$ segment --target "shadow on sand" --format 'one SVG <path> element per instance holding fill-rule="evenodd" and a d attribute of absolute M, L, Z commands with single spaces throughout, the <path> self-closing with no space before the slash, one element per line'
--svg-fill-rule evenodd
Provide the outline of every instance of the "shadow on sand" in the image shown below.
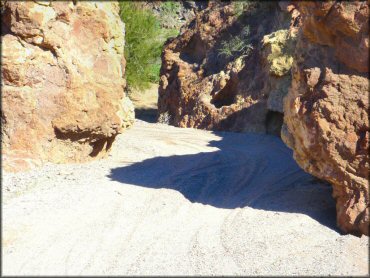
<path fill-rule="evenodd" d="M 159 111 L 155 108 L 146 108 L 148 109 L 140 108 L 135 108 L 135 118 L 141 120 L 145 121 L 149 123 L 156 123 L 157 121 L 157 111 Z"/>
<path fill-rule="evenodd" d="M 279 138 L 274 136 L 242 133 L 216 132 L 215 134 L 221 137 L 221 141 L 211 141 L 208 146 L 217 147 L 218 151 L 184 155 L 177 155 L 166 157 L 156 157 L 124 167 L 113 169 L 110 174 L 111 179 L 122 183 L 151 188 L 166 188 L 176 190 L 182 193 L 189 201 L 227 209 L 241 208 L 247 206 L 252 208 L 279 212 L 298 213 L 307 215 L 324 225 L 338 232 L 336 225 L 336 217 L 335 202 L 331 196 L 332 189 L 330 185 L 317 179 L 301 170 L 292 157 L 292 153 Z"/>

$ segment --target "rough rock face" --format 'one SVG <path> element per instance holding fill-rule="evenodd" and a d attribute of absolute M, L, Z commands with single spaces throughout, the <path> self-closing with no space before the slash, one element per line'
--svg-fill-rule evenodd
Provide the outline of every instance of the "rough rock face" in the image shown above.
<path fill-rule="evenodd" d="M 243 2 L 236 4 L 225 3 L 210 1 L 208 8 L 197 13 L 195 19 L 185 26 L 180 36 L 167 42 L 162 55 L 162 63 L 158 105 L 159 111 L 159 121 L 166 121 L 176 126 L 238 131 L 247 131 L 280 134 L 282 122 L 283 98 L 288 91 L 290 84 L 290 70 L 292 62 L 291 54 L 294 48 L 297 19 L 297 12 L 292 5 L 280 5 L 275 2 L 267 2 L 253 3 L 240 14 L 240 6 Z"/>
<path fill-rule="evenodd" d="M 282 132 L 282 138 L 294 151 L 294 156 L 299 165 L 308 172 L 322 179 L 329 181 L 333 186 L 333 196 L 337 202 L 337 224 L 343 231 L 358 234 L 369 234 L 369 185 L 368 181 L 369 165 L 368 153 L 369 147 L 369 85 L 368 66 L 369 36 L 368 15 L 369 11 L 368 2 L 311 2 L 303 1 L 298 4 L 302 17 L 302 30 L 299 35 L 294 60 L 292 72 L 292 87 L 285 100 L 284 113 L 285 125 Z"/>
<path fill-rule="evenodd" d="M 91 2 L 27 1 L 9 2 L 5 4 L 2 19 L 2 112 L 1 116 L 3 145 L 3 159 L 5 170 L 19 170 L 44 161 L 63 162 L 79 162 L 102 156 L 108 151 L 116 135 L 131 124 L 134 118 L 132 105 L 124 93 L 125 81 L 123 77 L 125 68 L 124 51 L 124 25 L 120 20 L 118 2 Z"/>

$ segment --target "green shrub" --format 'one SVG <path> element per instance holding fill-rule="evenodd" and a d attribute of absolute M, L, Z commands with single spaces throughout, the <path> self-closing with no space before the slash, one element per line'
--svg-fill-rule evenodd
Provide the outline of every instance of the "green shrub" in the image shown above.
<path fill-rule="evenodd" d="M 181 7 L 180 3 L 175 1 L 165 1 L 167 2 L 162 2 L 160 8 L 160 18 L 162 26 L 166 28 L 172 28 L 178 25 L 178 23 L 177 18 L 180 11 Z"/>
<path fill-rule="evenodd" d="M 218 50 L 219 56 L 223 56 L 226 58 L 228 58 L 243 55 L 249 55 L 251 50 L 253 49 L 249 39 L 250 31 L 249 26 L 245 26 L 242 30 L 239 35 L 232 36 L 230 37 L 226 40 L 221 42 L 221 46 Z"/>
<path fill-rule="evenodd" d="M 161 8 L 164 13 L 164 14 L 168 14 L 173 15 L 177 13 L 180 10 L 181 6 L 179 2 L 173 1 L 166 1 L 161 4 Z"/>
<path fill-rule="evenodd" d="M 179 33 L 175 30 L 161 28 L 161 21 L 149 10 L 142 9 L 139 2 L 127 1 L 122 1 L 120 4 L 120 16 L 126 26 L 125 47 L 126 69 L 126 76 L 128 87 L 133 87 L 139 89 L 144 89 L 149 87 L 149 83 L 158 83 L 161 61 L 160 57 L 164 42 L 171 36 L 175 36 Z M 172 5 L 169 5 L 169 9 L 172 9 Z"/>
<path fill-rule="evenodd" d="M 148 87 L 149 82 L 155 82 L 156 78 L 153 66 L 157 60 L 161 53 L 161 43 L 157 40 L 160 33 L 160 25 L 157 18 L 147 10 L 143 10 L 134 2 L 120 2 L 120 15 L 125 24 L 126 28 L 125 57 L 127 62 L 126 67 L 126 77 L 128 86 L 135 87 L 141 89 Z"/>
<path fill-rule="evenodd" d="M 258 5 L 259 3 L 258 1 L 242 0 L 232 0 L 232 3 L 234 10 L 235 15 L 238 17 L 242 16 L 245 13 L 253 13 Z"/>

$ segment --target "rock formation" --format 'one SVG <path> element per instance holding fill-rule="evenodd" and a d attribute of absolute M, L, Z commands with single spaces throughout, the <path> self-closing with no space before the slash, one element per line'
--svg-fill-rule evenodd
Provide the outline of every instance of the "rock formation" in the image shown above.
<path fill-rule="evenodd" d="M 281 138 L 294 150 L 294 157 L 300 166 L 308 172 L 322 179 L 329 181 L 333 186 L 333 196 L 336 200 L 338 226 L 344 231 L 356 234 L 369 234 L 369 161 L 368 157 L 369 145 L 369 78 L 368 74 L 369 28 L 368 22 L 369 14 L 368 2 L 315 2 L 301 1 L 298 7 L 302 16 L 302 28 L 298 38 L 292 73 L 292 86 L 285 100 L 284 109 L 284 125 Z"/>
<path fill-rule="evenodd" d="M 175 126 L 222 130 L 262 132 L 281 134 L 283 139 L 294 151 L 294 156 L 299 165 L 308 172 L 331 183 L 333 187 L 333 195 L 337 202 L 337 224 L 343 231 L 358 234 L 369 234 L 369 161 L 368 157 L 369 141 L 369 121 L 368 117 L 369 101 L 368 51 L 369 46 L 368 25 L 368 2 L 316 2 L 312 1 L 269 3 L 260 4 L 245 2 L 249 7 L 239 14 L 240 5 L 211 1 L 208 8 L 197 13 L 195 19 L 186 26 L 180 36 L 167 42 L 163 52 L 158 104 L 160 121 L 166 121 Z M 283 116 L 285 123 L 281 131 Z"/>
<path fill-rule="evenodd" d="M 184 27 L 181 35 L 167 42 L 162 55 L 162 63 L 158 105 L 160 121 L 167 121 L 174 126 L 237 131 L 248 131 L 279 134 L 282 123 L 283 96 L 288 92 L 290 84 L 290 70 L 295 42 L 296 25 L 298 21 L 296 11 L 292 5 L 280 5 L 274 2 L 267 3 L 246 3 L 241 2 L 234 4 L 210 1 L 208 8 L 197 13 L 195 18 Z M 240 5 L 250 5 L 247 9 L 243 9 Z"/>
<path fill-rule="evenodd" d="M 80 162 L 103 156 L 109 149 L 116 135 L 133 123 L 133 107 L 124 92 L 125 82 L 124 77 L 125 61 L 123 53 L 124 47 L 124 24 L 120 21 L 118 2 L 98 2 L 20 1 L 7 1 L 3 7 L 1 36 L 2 42 L 2 112 L 1 110 L 3 160 L 5 169 L 12 170 L 20 170 L 45 161 L 60 162 Z"/>

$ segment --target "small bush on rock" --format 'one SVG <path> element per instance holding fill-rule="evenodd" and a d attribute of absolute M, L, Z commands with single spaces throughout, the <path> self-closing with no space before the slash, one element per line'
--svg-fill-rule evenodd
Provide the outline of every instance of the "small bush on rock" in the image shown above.
<path fill-rule="evenodd" d="M 251 44 L 249 39 L 250 31 L 249 26 L 245 26 L 239 35 L 228 37 L 230 38 L 226 40 L 222 42 L 221 41 L 221 46 L 219 49 L 219 56 L 223 56 L 226 58 L 243 55 L 248 55 L 253 48 Z"/>

